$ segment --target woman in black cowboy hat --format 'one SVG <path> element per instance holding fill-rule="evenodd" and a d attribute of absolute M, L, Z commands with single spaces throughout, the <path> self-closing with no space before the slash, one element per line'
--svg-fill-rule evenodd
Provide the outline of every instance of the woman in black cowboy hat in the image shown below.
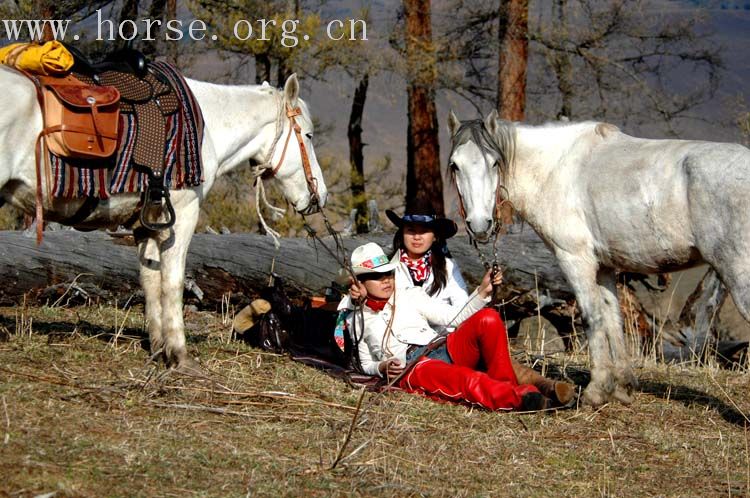
<path fill-rule="evenodd" d="M 453 261 L 447 248 L 446 241 L 457 233 L 457 226 L 452 220 L 437 216 L 430 208 L 418 207 L 406 211 L 402 217 L 391 210 L 386 210 L 386 215 L 398 229 L 393 240 L 394 255 L 392 259 L 401 263 L 396 270 L 396 285 L 400 288 L 418 286 L 423 287 L 429 296 L 442 303 L 451 306 L 462 306 L 468 299 L 465 283 L 457 266 Z"/>

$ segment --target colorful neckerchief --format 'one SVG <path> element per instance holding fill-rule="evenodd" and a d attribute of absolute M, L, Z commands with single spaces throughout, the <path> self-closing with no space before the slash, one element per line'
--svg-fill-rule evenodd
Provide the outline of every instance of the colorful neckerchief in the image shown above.
<path fill-rule="evenodd" d="M 365 303 L 369 308 L 376 312 L 382 311 L 387 303 L 388 303 L 388 299 L 379 299 L 367 297 Z"/>
<path fill-rule="evenodd" d="M 415 261 L 410 259 L 406 251 L 402 250 L 401 251 L 400 261 L 406 264 L 412 279 L 416 286 L 421 286 L 428 279 L 431 273 L 431 248 L 422 257 Z"/>

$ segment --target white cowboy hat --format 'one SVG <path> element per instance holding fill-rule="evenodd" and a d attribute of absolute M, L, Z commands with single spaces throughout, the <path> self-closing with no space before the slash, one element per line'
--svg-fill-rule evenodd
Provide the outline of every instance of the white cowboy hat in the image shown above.
<path fill-rule="evenodd" d="M 368 273 L 385 273 L 394 271 L 398 263 L 396 262 L 391 262 L 379 245 L 375 243 L 368 243 L 358 247 L 352 252 L 351 259 L 351 263 L 353 272 L 356 276 Z"/>

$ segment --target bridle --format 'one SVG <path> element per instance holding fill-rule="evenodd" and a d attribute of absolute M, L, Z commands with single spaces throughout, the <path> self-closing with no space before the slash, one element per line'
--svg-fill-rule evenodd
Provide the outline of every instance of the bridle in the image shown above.
<path fill-rule="evenodd" d="M 280 158 L 274 167 L 271 163 L 274 153 L 282 132 L 283 128 L 279 126 L 281 119 L 277 119 L 277 130 L 276 137 L 269 151 L 266 162 L 259 166 L 261 173 L 259 176 L 261 180 L 267 180 L 272 178 L 277 174 L 283 163 L 285 158 L 292 133 L 293 130 L 297 140 L 308 190 L 311 196 L 311 203 L 319 204 L 319 200 L 317 182 L 313 175 L 308 153 L 303 140 L 300 126 L 296 121 L 296 117 L 301 115 L 302 111 L 299 106 L 292 108 L 289 104 L 285 104 L 286 112 L 286 116 L 290 123 Z M 280 108 L 280 114 L 284 111 Z"/>
<path fill-rule="evenodd" d="M 272 237 L 276 250 L 280 248 L 279 239 L 281 235 L 267 224 L 262 214 L 260 205 L 262 201 L 265 206 L 272 211 L 274 216 L 280 216 L 284 214 L 285 210 L 272 205 L 266 198 L 264 181 L 275 177 L 284 162 L 292 132 L 294 131 L 298 145 L 307 187 L 310 195 L 310 203 L 308 207 L 317 206 L 320 210 L 320 201 L 317 182 L 313 174 L 308 154 L 302 138 L 301 129 L 295 118 L 303 113 L 299 106 L 293 108 L 287 103 L 279 102 L 274 139 L 263 162 L 255 166 L 254 173 L 255 180 L 254 184 L 256 192 L 255 199 L 255 206 L 259 221 L 267 233 Z M 284 110 L 286 110 L 286 117 L 290 123 L 289 130 L 287 134 L 281 156 L 277 164 L 273 165 L 272 160 L 283 131 Z"/>
<path fill-rule="evenodd" d="M 512 207 L 512 203 L 507 198 L 507 190 L 502 184 L 500 180 L 500 169 L 496 162 L 495 166 L 498 171 L 498 179 L 495 194 L 495 204 L 493 214 L 491 238 L 493 237 L 493 259 L 492 264 L 487 260 L 478 246 L 478 242 L 474 237 L 467 224 L 466 229 L 469 236 L 470 243 L 476 250 L 485 269 L 498 268 L 497 255 L 497 244 L 499 237 L 507 232 L 507 226 L 503 224 L 502 215 L 503 208 L 506 204 Z M 456 180 L 456 170 L 451 170 L 451 178 L 455 186 L 459 202 L 459 212 L 462 218 L 466 221 L 466 212 L 463 198 Z"/>

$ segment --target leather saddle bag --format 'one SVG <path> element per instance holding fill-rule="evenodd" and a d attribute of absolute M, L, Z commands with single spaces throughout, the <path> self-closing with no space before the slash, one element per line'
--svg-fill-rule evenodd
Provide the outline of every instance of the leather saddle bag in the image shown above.
<path fill-rule="evenodd" d="M 96 86 L 86 84 L 69 75 L 63 78 L 39 77 L 43 100 L 43 114 L 44 118 L 43 131 L 49 150 L 54 154 L 65 158 L 82 159 L 108 158 L 116 152 L 118 143 L 119 109 L 120 94 L 117 89 L 111 86 Z"/>

